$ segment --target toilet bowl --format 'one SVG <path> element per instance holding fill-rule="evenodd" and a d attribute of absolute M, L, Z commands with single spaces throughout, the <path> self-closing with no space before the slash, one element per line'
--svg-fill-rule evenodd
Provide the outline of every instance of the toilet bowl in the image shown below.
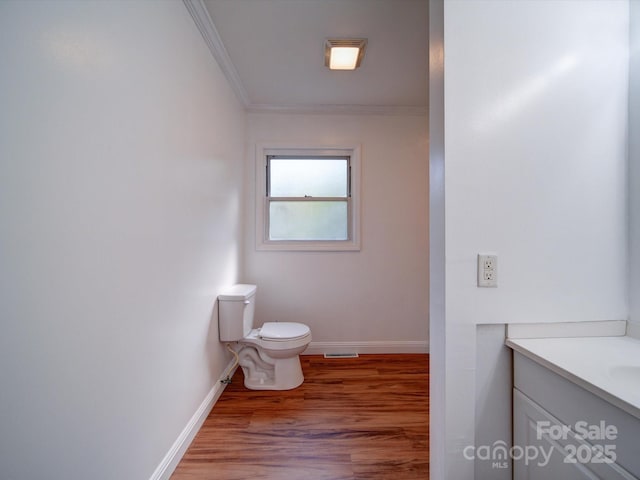
<path fill-rule="evenodd" d="M 295 388 L 303 383 L 304 379 L 299 356 L 307 347 L 311 340 L 311 332 L 308 326 L 301 323 L 291 322 L 267 322 L 258 328 L 253 328 L 256 285 L 238 284 L 226 289 L 218 295 L 219 305 L 219 319 L 220 341 L 235 344 L 234 350 L 238 353 L 239 364 L 243 370 L 245 386 L 250 389 L 259 390 L 287 390 Z"/>

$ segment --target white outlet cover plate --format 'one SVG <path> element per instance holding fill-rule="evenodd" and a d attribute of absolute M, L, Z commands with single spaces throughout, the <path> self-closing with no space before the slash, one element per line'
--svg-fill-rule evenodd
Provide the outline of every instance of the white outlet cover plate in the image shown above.
<path fill-rule="evenodd" d="M 497 288 L 498 272 L 498 259 L 496 254 L 478 254 L 477 271 L 477 286 L 484 288 Z"/>

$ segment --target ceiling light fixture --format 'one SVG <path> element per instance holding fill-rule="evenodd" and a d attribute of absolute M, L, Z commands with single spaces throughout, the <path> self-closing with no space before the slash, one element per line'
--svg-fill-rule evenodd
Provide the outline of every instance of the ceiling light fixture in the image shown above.
<path fill-rule="evenodd" d="M 367 43 L 367 39 L 327 39 L 325 42 L 325 65 L 332 70 L 353 70 L 359 67 L 362 61 Z"/>

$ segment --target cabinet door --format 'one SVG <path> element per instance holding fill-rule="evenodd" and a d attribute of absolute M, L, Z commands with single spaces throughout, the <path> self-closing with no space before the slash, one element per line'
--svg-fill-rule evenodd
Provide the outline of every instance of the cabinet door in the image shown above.
<path fill-rule="evenodd" d="M 571 480 L 598 479 L 617 480 L 638 480 L 634 476 L 615 463 L 604 463 L 605 458 L 599 446 L 595 448 L 583 440 L 577 439 L 571 432 L 567 432 L 565 439 L 563 435 L 555 435 L 552 439 L 546 432 L 547 428 L 539 429 L 540 425 L 551 426 L 563 426 L 562 422 L 553 416 L 518 390 L 514 388 L 514 408 L 513 412 L 514 446 L 512 453 L 514 469 L 514 480 L 545 480 L 554 479 Z"/>

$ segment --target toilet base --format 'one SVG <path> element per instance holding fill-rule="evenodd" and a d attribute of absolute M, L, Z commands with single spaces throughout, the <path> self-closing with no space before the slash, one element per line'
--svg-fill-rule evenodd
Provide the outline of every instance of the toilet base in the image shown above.
<path fill-rule="evenodd" d="M 253 390 L 288 390 L 296 388 L 302 384 L 304 380 L 299 355 L 287 358 L 281 358 L 275 359 L 270 357 L 265 353 L 251 346 L 246 346 L 239 351 L 240 364 L 244 375 L 244 384 L 246 388 Z"/>

